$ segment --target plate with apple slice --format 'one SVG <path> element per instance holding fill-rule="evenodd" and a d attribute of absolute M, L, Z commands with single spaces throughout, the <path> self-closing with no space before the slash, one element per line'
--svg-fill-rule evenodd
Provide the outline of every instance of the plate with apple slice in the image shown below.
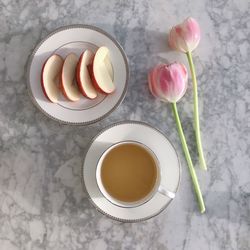
<path fill-rule="evenodd" d="M 127 90 L 129 72 L 128 61 L 124 51 L 117 41 L 106 32 L 96 27 L 88 25 L 71 25 L 59 29 L 53 32 L 37 45 L 30 57 L 27 74 L 28 76 L 28 89 L 33 102 L 45 115 L 61 123 L 76 125 L 87 125 L 99 121 L 108 115 L 117 108 L 124 98 Z"/>

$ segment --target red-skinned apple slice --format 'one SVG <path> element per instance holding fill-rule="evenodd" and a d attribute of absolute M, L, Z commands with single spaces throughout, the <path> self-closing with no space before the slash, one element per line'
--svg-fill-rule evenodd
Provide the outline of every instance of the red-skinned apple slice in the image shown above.
<path fill-rule="evenodd" d="M 70 53 L 65 59 L 65 60 L 63 64 L 61 76 L 61 85 L 63 93 L 65 96 L 65 97 L 71 101 L 78 101 L 80 98 L 80 93 L 75 83 L 75 77 L 78 60 L 78 58 L 74 53 Z"/>
<path fill-rule="evenodd" d="M 113 72 L 112 65 L 110 59 L 109 52 L 108 48 L 103 46 L 98 49 L 95 55 L 93 62 L 92 70 L 91 74 L 93 83 L 96 89 L 100 90 L 105 93 L 108 94 L 112 93 L 115 89 L 115 86 L 113 80 Z"/>
<path fill-rule="evenodd" d="M 41 79 L 41 83 L 42 89 L 44 93 L 48 100 L 54 103 L 57 103 L 59 94 L 60 93 L 59 84 L 59 75 L 60 75 L 63 64 L 63 60 L 59 55 L 55 54 L 54 54 L 47 59 L 43 66 L 42 70 Z"/>
<path fill-rule="evenodd" d="M 77 82 L 79 89 L 84 96 L 88 98 L 93 99 L 97 97 L 97 92 L 95 88 L 93 87 L 88 68 L 93 62 L 94 57 L 94 53 L 92 51 L 88 50 L 87 50 L 82 53 L 82 54 L 77 65 L 77 72 L 76 74 Z"/>

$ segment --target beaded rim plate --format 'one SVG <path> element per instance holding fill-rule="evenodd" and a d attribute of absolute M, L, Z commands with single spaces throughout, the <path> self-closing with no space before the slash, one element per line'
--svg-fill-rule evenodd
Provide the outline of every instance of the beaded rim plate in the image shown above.
<path fill-rule="evenodd" d="M 139 206 L 131 208 L 126 208 L 115 205 L 106 199 L 99 190 L 96 179 L 96 168 L 98 160 L 105 150 L 115 143 L 130 140 L 142 143 L 151 149 L 156 155 L 160 163 L 162 178 L 162 184 L 169 190 L 176 193 L 179 186 L 181 174 L 181 168 L 179 159 L 176 151 L 171 142 L 167 139 L 163 133 L 147 124 L 142 122 L 132 121 L 126 121 L 111 125 L 99 133 L 91 142 L 86 152 L 82 172 L 82 180 L 83 186 L 88 195 L 89 199 L 96 209 L 105 215 L 115 220 L 122 222 L 137 222 L 149 219 L 161 213 L 171 202 L 173 200 L 159 193 L 157 193 L 147 202 Z"/>
<path fill-rule="evenodd" d="M 76 125 L 87 125 L 99 121 L 107 116 L 116 109 L 123 100 L 126 94 L 129 76 L 129 72 L 128 61 L 124 51 L 118 42 L 106 32 L 99 28 L 89 25 L 70 25 L 58 29 L 50 34 L 38 44 L 31 55 L 29 60 L 27 73 L 28 85 L 28 91 L 35 106 L 47 116 L 61 123 Z M 105 95 L 99 94 L 97 98 L 93 100 L 90 100 L 82 96 L 80 100 L 76 102 L 70 102 L 61 94 L 60 94 L 58 103 L 51 103 L 44 95 L 41 86 L 41 72 L 43 64 L 49 56 L 55 53 L 61 55 L 64 59 L 69 52 L 73 52 L 79 56 L 85 49 L 90 49 L 94 52 L 101 46 L 105 46 L 109 48 L 114 75 L 114 80 L 116 87 L 115 92 L 109 95 Z"/>

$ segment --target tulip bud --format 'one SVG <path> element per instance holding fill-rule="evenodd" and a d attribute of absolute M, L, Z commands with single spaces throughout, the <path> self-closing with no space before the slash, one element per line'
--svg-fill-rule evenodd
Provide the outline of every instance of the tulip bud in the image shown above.
<path fill-rule="evenodd" d="M 154 68 L 149 72 L 148 77 L 149 88 L 151 92 L 154 96 L 162 101 L 167 102 L 174 103 L 180 100 L 186 92 L 188 76 L 186 67 L 180 63 L 174 63 L 169 65 L 163 64 L 159 65 Z"/>
<path fill-rule="evenodd" d="M 195 19 L 191 17 L 189 17 L 182 23 L 172 28 L 169 34 L 168 41 L 170 47 L 178 51 L 185 52 L 183 53 L 191 52 L 198 46 L 200 39 L 200 29 L 199 25 Z"/>

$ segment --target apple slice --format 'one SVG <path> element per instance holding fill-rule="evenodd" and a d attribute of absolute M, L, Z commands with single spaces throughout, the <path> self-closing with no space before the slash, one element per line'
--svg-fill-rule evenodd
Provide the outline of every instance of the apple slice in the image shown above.
<path fill-rule="evenodd" d="M 91 74 L 93 83 L 96 88 L 97 89 L 104 93 L 108 94 L 112 93 L 115 89 L 115 86 L 113 80 L 113 70 L 112 65 L 110 59 L 109 52 L 108 48 L 103 46 L 98 49 L 95 55 L 93 63 L 92 70 Z"/>
<path fill-rule="evenodd" d="M 92 83 L 88 69 L 88 68 L 93 62 L 94 57 L 94 53 L 92 51 L 88 50 L 87 50 L 82 53 L 82 54 L 77 65 L 77 72 L 76 74 L 77 82 L 79 89 L 84 96 L 88 98 L 93 99 L 97 97 L 97 92 L 93 86 Z"/>
<path fill-rule="evenodd" d="M 42 69 L 41 78 L 41 83 L 42 89 L 44 93 L 48 100 L 54 103 L 57 103 L 59 94 L 60 93 L 59 84 L 59 77 L 63 65 L 63 61 L 62 57 L 56 54 L 54 54 L 48 58 L 44 64 Z"/>
<path fill-rule="evenodd" d="M 78 58 L 74 53 L 70 53 L 65 59 L 65 60 L 63 64 L 61 76 L 61 85 L 63 93 L 67 99 L 68 99 L 71 101 L 78 101 L 80 98 L 80 93 L 76 85 L 75 81 L 75 77 L 78 60 Z"/>

